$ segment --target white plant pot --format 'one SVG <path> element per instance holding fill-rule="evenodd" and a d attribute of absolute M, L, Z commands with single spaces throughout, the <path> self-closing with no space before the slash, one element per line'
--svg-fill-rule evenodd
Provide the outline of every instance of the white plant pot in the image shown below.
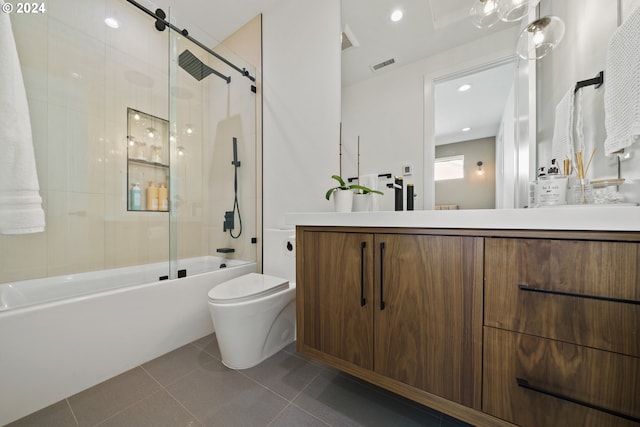
<path fill-rule="evenodd" d="M 351 212 L 352 208 L 354 192 L 350 190 L 335 190 L 333 194 L 335 206 L 335 212 Z"/>
<path fill-rule="evenodd" d="M 353 197 L 353 202 L 352 211 L 357 212 L 364 212 L 370 210 L 371 200 L 371 196 L 368 194 L 360 194 L 356 193 Z"/>

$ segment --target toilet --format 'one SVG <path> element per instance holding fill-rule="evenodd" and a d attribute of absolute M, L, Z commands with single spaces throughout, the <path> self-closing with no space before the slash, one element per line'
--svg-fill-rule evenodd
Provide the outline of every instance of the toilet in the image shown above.
<path fill-rule="evenodd" d="M 265 230 L 264 241 L 264 274 L 252 273 L 229 280 L 214 287 L 208 292 L 208 303 L 220 351 L 223 364 L 232 369 L 246 369 L 257 365 L 295 340 L 295 232 L 291 230 L 273 230 Z"/>

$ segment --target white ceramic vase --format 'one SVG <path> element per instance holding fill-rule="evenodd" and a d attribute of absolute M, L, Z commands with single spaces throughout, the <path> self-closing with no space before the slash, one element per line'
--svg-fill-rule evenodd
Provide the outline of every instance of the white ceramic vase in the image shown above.
<path fill-rule="evenodd" d="M 365 212 L 370 210 L 371 196 L 368 194 L 363 194 L 355 193 L 353 197 L 353 201 L 352 212 Z"/>
<path fill-rule="evenodd" d="M 335 205 L 335 212 L 351 212 L 353 203 L 353 199 L 354 193 L 350 190 L 337 190 L 333 192 L 333 196 Z"/>

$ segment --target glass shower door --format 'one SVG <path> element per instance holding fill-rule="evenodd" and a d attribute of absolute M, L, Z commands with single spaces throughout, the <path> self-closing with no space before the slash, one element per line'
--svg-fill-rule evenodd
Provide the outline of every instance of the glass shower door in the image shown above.
<path fill-rule="evenodd" d="M 170 29 L 169 91 L 170 165 L 170 181 L 169 185 L 171 274 L 177 276 L 179 271 L 185 270 L 188 275 L 232 265 L 237 262 L 256 262 L 257 207 L 255 86 L 253 82 L 178 32 Z M 212 49 L 238 67 L 246 69 L 250 75 L 255 75 L 255 69 L 221 44 Z"/>

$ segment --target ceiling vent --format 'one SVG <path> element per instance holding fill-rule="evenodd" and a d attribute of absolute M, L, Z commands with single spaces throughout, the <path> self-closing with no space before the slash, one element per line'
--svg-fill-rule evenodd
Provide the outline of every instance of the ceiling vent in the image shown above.
<path fill-rule="evenodd" d="M 395 63 L 395 59 L 393 58 L 391 58 L 387 60 L 377 64 L 370 66 L 370 67 L 374 72 L 380 70 L 380 69 L 393 64 Z"/>
<path fill-rule="evenodd" d="M 341 39 L 342 51 L 346 50 L 353 47 L 358 47 L 360 45 L 352 31 L 348 25 L 345 25 L 341 35 Z"/>

